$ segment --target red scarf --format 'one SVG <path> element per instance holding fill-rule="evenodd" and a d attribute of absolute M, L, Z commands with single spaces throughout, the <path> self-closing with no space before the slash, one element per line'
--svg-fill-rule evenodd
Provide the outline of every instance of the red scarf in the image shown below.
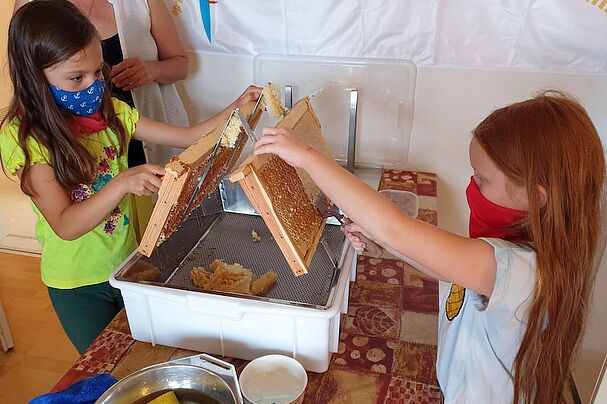
<path fill-rule="evenodd" d="M 67 122 L 70 129 L 74 134 L 78 135 L 94 133 L 101 131 L 107 128 L 108 124 L 102 116 L 100 111 L 97 112 L 87 117 L 83 116 L 73 115 L 73 114 L 68 118 Z"/>
<path fill-rule="evenodd" d="M 471 181 L 466 190 L 467 201 L 470 208 L 469 234 L 471 238 L 487 237 L 494 238 L 498 238 L 513 241 L 521 241 L 526 238 L 520 234 L 513 232 L 513 225 L 528 216 L 526 211 L 508 208 L 495 204 L 483 196 L 478 186 L 471 176 Z"/>

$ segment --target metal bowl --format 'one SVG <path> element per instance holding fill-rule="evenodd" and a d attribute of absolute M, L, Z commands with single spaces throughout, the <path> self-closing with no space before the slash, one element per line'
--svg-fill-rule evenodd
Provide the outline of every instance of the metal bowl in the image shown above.
<path fill-rule="evenodd" d="M 95 404 L 121 404 L 146 403 L 157 397 L 163 391 L 173 390 L 177 392 L 182 392 L 189 397 L 184 401 L 180 399 L 181 403 L 213 403 L 212 399 L 219 403 L 237 403 L 234 392 L 220 376 L 208 370 L 193 365 L 164 363 L 144 368 L 126 377 L 115 384 L 98 399 Z M 205 401 L 204 395 L 212 400 Z"/>

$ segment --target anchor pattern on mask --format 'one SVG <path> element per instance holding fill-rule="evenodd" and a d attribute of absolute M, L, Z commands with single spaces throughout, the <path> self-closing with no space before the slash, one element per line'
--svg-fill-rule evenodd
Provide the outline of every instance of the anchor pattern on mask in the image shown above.
<path fill-rule="evenodd" d="M 100 108 L 103 97 L 105 82 L 102 80 L 95 80 L 90 86 L 80 91 L 70 91 L 61 89 L 54 85 L 50 86 L 51 92 L 55 100 L 59 107 L 79 116 L 89 116 L 95 113 Z"/>

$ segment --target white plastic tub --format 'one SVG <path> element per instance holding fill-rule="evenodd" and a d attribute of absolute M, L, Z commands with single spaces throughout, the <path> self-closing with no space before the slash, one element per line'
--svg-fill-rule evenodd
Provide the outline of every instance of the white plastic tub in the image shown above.
<path fill-rule="evenodd" d="M 249 360 L 268 354 L 283 354 L 298 360 L 308 371 L 323 372 L 328 370 L 331 352 L 337 352 L 339 337 L 340 313 L 346 313 L 350 273 L 355 271 L 356 255 L 353 249 L 346 243 L 334 295 L 329 307 L 324 310 L 201 292 L 177 289 L 148 284 L 117 280 L 116 275 L 125 266 L 138 259 L 139 254 L 133 254 L 110 278 L 110 284 L 121 290 L 133 339 L 140 341 Z"/>

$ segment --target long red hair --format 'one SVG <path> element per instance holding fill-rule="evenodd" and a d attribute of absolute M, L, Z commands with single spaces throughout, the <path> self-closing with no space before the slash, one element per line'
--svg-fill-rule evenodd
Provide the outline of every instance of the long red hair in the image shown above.
<path fill-rule="evenodd" d="M 552 404 L 564 402 L 563 390 L 568 380 L 573 357 L 584 331 L 592 288 L 593 259 L 597 251 L 602 224 L 600 211 L 605 181 L 605 157 L 600 139 L 594 126 L 584 108 L 575 100 L 558 92 L 550 91 L 531 99 L 494 111 L 472 133 L 487 153 L 513 183 L 526 188 L 529 199 L 528 217 L 523 225 L 537 256 L 537 268 L 535 289 L 528 315 L 527 328 L 515 359 L 513 373 L 515 402 Z M 539 186 L 545 190 L 548 202 L 542 207 Z"/>

